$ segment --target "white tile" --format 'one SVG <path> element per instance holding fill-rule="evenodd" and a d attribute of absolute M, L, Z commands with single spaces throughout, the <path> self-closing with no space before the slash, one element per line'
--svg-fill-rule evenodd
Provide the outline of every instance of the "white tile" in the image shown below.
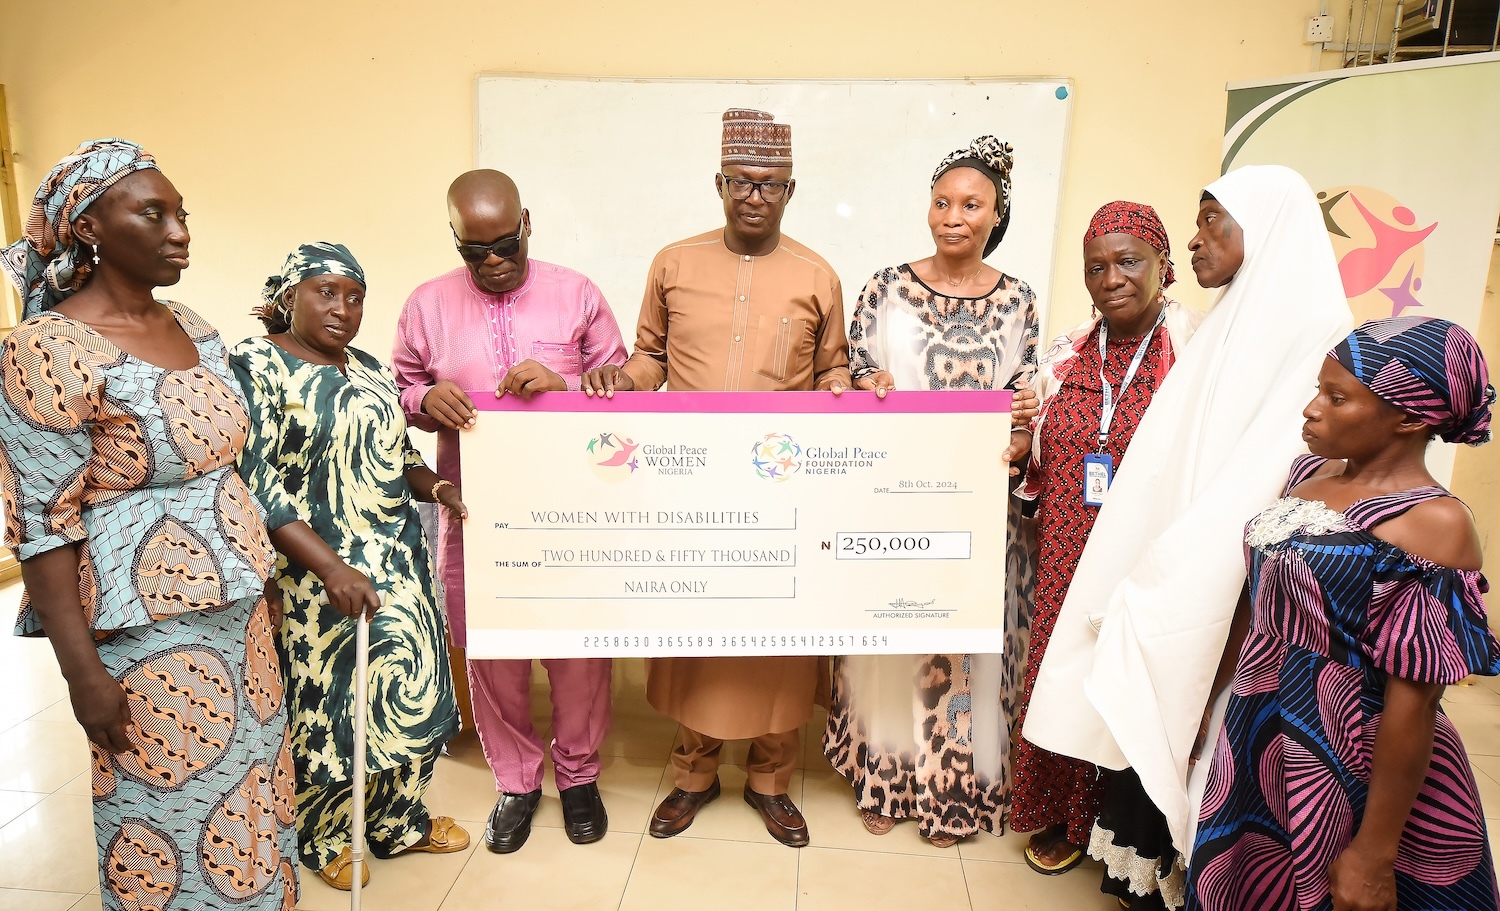
<path fill-rule="evenodd" d="M 962 864 L 956 852 L 945 858 L 887 854 L 809 847 L 803 851 L 798 879 L 797 911 L 841 911 L 852 908 L 939 908 L 952 911 L 971 908 Z M 1000 907 L 998 902 L 980 907 Z"/>
<path fill-rule="evenodd" d="M 1500 710 L 1493 706 L 1477 704 L 1449 704 L 1442 707 L 1458 731 L 1467 751 L 1472 755 L 1500 756 Z"/>
<path fill-rule="evenodd" d="M 971 860 L 993 862 L 1025 864 L 1024 851 L 1030 837 L 1030 833 L 1007 832 L 1002 836 L 995 836 L 988 833 L 982 833 L 962 840 L 957 847 L 961 856 L 966 862 Z"/>
<path fill-rule="evenodd" d="M 1446 687 L 1444 692 L 1443 701 L 1445 705 L 1466 704 L 1488 705 L 1500 707 L 1500 693 L 1476 682 L 1462 682 Z M 1468 681 L 1475 681 L 1480 678 L 1470 677 Z"/>
<path fill-rule="evenodd" d="M 1485 816 L 1500 823 L 1500 756 L 1471 756 L 1471 761 Z"/>
<path fill-rule="evenodd" d="M 468 911 L 478 908 L 523 911 L 592 911 L 617 908 L 625 890 L 642 836 L 638 833 L 625 833 L 612 828 L 604 840 L 583 846 L 571 844 L 559 828 L 536 828 L 525 846 L 513 854 L 495 855 L 480 846 L 473 854 L 446 897 L 441 911 Z"/>
<path fill-rule="evenodd" d="M 54 793 L 92 798 L 92 774 L 89 770 L 74 777 Z"/>
<path fill-rule="evenodd" d="M 44 793 L 19 791 L 0 791 L 0 828 L 10 822 L 38 803 L 48 795 Z"/>
<path fill-rule="evenodd" d="M 436 761 L 433 780 L 424 799 L 430 812 L 460 819 L 487 819 L 496 800 L 494 776 L 484 757 L 479 742 L 473 738 L 463 738 L 449 743 L 449 749 Z"/>
<path fill-rule="evenodd" d="M 642 840 L 618 911 L 700 911 L 709 906 L 715 911 L 794 911 L 797 907 L 797 879 L 800 850 L 774 845 L 686 838 L 656 839 L 647 836 Z"/>
<path fill-rule="evenodd" d="M 28 720 L 12 727 L 0 739 L 0 790 L 16 790 L 51 793 L 79 774 L 88 770 L 90 761 L 87 738 L 76 722 L 63 722 Z"/>
<path fill-rule="evenodd" d="M 84 894 L 99 887 L 99 868 L 92 814 L 92 800 L 86 797 L 52 794 L 0 829 L 0 888 L 9 888 Z"/>
<path fill-rule="evenodd" d="M 0 911 L 69 911 L 78 905 L 86 896 L 70 893 L 31 891 L 7 889 L 0 889 Z"/>
<path fill-rule="evenodd" d="M 438 911 L 462 871 L 481 842 L 482 827 L 476 831 L 472 822 L 460 821 L 461 825 L 471 833 L 471 845 L 462 852 L 441 855 L 415 853 L 384 860 L 365 854 L 370 866 L 370 882 L 362 891 L 362 907 L 367 911 Z M 323 882 L 317 872 L 300 866 L 300 895 L 297 907 L 301 911 L 346 911 L 350 906 L 350 893 L 333 889 Z"/>
<path fill-rule="evenodd" d="M 1067 873 L 1055 876 L 1044 876 L 1023 865 L 965 860 L 963 866 L 970 900 L 974 909 L 990 909 L 1003 908 L 1012 911 L 1119 911 L 1118 899 L 1101 893 L 1102 867 L 1093 861 L 1088 861 Z"/>

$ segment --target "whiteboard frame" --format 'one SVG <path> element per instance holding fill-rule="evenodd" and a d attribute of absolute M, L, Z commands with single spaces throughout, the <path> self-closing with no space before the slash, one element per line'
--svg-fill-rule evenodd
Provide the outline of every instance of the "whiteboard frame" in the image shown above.
<path fill-rule="evenodd" d="M 1056 202 L 1052 217 L 1051 255 L 1045 265 L 1048 295 L 1039 295 L 1036 303 L 1040 342 L 1044 345 L 1048 337 L 1053 300 L 1057 296 L 1056 269 L 1064 202 L 1066 196 L 1074 107 L 1077 89 L 1075 79 L 1066 76 L 1018 75 L 973 77 L 850 78 L 719 78 L 695 76 L 659 77 L 496 71 L 481 71 L 471 81 L 471 169 L 480 167 L 482 136 L 480 96 L 482 84 L 489 79 L 522 79 L 602 83 L 673 84 L 715 84 L 727 86 L 750 86 L 815 85 L 819 86 L 929 84 L 960 86 L 1043 84 L 1066 88 L 1066 98 L 1058 99 L 1065 104 L 1058 169 Z M 840 276 L 845 290 L 845 318 L 852 317 L 855 299 L 863 288 L 864 276 Z M 620 327 L 629 353 L 633 349 L 635 326 L 622 323 Z"/>

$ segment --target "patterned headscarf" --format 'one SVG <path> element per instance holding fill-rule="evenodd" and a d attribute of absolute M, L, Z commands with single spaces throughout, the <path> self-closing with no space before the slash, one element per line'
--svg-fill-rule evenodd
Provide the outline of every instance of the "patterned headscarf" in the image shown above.
<path fill-rule="evenodd" d="M 1168 257 L 1161 287 L 1165 289 L 1175 283 L 1175 275 L 1171 259 L 1170 245 L 1166 229 L 1152 206 L 1122 200 L 1118 200 L 1102 206 L 1094 215 L 1082 240 L 1085 246 L 1097 237 L 1109 234 L 1125 234 L 1137 237 Z"/>
<path fill-rule="evenodd" d="M 1009 225 L 1011 214 L 1011 173 L 1013 166 L 1013 147 L 989 134 L 977 138 L 967 147 L 956 150 L 942 160 L 933 174 L 930 186 L 934 186 L 944 173 L 957 167 L 968 167 L 979 171 L 987 176 L 995 186 L 1000 217 L 1000 222 L 991 230 L 982 255 L 988 256 L 997 248 Z"/>
<path fill-rule="evenodd" d="M 366 279 L 363 269 L 345 245 L 326 242 L 316 242 L 302 245 L 288 255 L 280 273 L 267 278 L 262 291 L 263 304 L 251 312 L 269 327 L 276 324 L 290 325 L 290 309 L 285 292 L 309 278 L 327 274 L 346 275 L 365 287 Z"/>
<path fill-rule="evenodd" d="M 1328 353 L 1380 398 L 1431 426 L 1447 442 L 1477 445 L 1490 440 L 1491 408 L 1497 393 L 1489 383 L 1486 361 L 1474 337 L 1462 327 L 1446 320 L 1423 317 L 1399 317 L 1365 322 Z"/>
<path fill-rule="evenodd" d="M 75 237 L 71 225 L 87 207 L 123 178 L 139 170 L 158 168 L 153 157 L 135 144 L 115 137 L 85 142 L 50 171 L 37 190 L 27 218 L 23 237 L 0 254 L 0 264 L 25 301 L 23 318 L 29 318 L 56 306 L 83 286 L 94 266 L 85 245 Z"/>

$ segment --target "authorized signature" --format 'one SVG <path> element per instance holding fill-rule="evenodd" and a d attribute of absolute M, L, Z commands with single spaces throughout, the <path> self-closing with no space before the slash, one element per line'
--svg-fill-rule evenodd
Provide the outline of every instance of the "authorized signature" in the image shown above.
<path fill-rule="evenodd" d="M 930 607 L 935 604 L 936 598 L 925 602 L 917 602 L 909 601 L 903 598 L 899 598 L 889 604 L 892 609 L 920 609 Z"/>

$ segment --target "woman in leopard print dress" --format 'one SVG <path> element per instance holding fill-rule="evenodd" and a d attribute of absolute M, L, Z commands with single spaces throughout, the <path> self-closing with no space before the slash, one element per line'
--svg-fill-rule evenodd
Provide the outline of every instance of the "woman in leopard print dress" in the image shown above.
<path fill-rule="evenodd" d="M 921 835 L 944 847 L 980 830 L 1002 833 L 1009 811 L 1011 734 L 1026 647 L 1032 571 L 1017 504 L 1008 515 L 1006 655 L 844 656 L 834 659 L 833 696 L 823 750 L 836 770 L 850 781 L 865 826 L 876 835 L 888 833 L 898 819 L 917 818 Z M 851 367 L 857 387 L 867 389 L 1025 389 L 1035 367 L 1038 320 L 1034 295 L 1026 283 L 985 265 L 982 259 L 997 247 L 1009 219 L 1011 149 L 990 136 L 945 158 L 934 176 L 929 221 L 937 249 L 933 257 L 883 270 L 872 278 L 861 295 L 850 327 Z M 1016 425 L 1025 427 L 1035 397 L 1025 393 L 1016 395 Z"/>

